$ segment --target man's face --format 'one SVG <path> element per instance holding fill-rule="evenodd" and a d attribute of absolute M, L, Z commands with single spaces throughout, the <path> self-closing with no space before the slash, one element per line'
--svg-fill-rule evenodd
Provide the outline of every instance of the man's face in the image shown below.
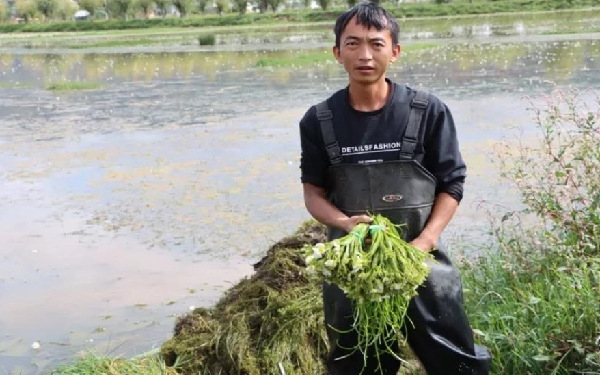
<path fill-rule="evenodd" d="M 392 62 L 396 60 L 400 52 L 400 46 L 393 44 L 391 34 L 388 30 L 377 31 L 374 27 L 369 29 L 363 25 L 357 25 L 355 17 L 347 25 L 340 38 L 340 47 L 333 47 L 333 52 L 339 63 L 343 64 L 348 73 L 351 82 L 363 84 L 371 84 L 377 82 L 385 75 L 388 65 Z"/>

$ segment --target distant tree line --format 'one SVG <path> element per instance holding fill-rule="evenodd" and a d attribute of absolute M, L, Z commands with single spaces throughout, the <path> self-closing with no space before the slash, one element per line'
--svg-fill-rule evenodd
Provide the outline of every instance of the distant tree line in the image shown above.
<path fill-rule="evenodd" d="M 76 11 L 83 10 L 89 12 L 89 19 L 119 19 L 123 20 L 148 18 L 152 16 L 164 17 L 171 15 L 182 18 L 192 14 L 213 13 L 221 14 L 231 12 L 245 14 L 249 11 L 264 13 L 269 11 L 276 12 L 283 6 L 287 9 L 296 9 L 327 10 L 334 7 L 354 6 L 359 0 L 0 0 L 0 21 L 6 21 L 13 15 L 27 22 L 35 18 L 44 22 L 52 20 L 67 20 L 72 19 Z M 406 3 L 412 3 L 416 2 L 425 6 L 435 3 L 439 4 L 452 3 L 470 6 L 469 4 L 480 6 L 490 4 L 506 3 L 513 0 L 385 0 L 384 4 L 393 7 Z M 599 0 L 546 0 L 546 3 L 552 3 L 555 8 L 568 8 L 580 2 L 594 2 Z M 371 0 L 378 3 L 382 0 Z"/>

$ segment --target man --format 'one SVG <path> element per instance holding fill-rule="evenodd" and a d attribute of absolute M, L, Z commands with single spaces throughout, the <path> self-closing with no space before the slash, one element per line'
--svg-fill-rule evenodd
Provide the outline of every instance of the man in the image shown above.
<path fill-rule="evenodd" d="M 447 106 L 436 97 L 395 83 L 386 77 L 387 67 L 399 57 L 401 48 L 398 42 L 399 25 L 386 10 L 375 4 L 360 3 L 339 16 L 334 28 L 336 39 L 332 54 L 348 73 L 349 84 L 306 112 L 300 122 L 301 152 L 301 178 L 306 208 L 315 219 L 329 227 L 329 240 L 348 234 L 359 222 L 370 222 L 366 212 L 381 213 L 397 224 L 405 224 L 404 235 L 416 248 L 433 254 L 436 259 L 426 282 L 409 306 L 408 317 L 403 333 L 429 375 L 488 374 L 490 358 L 486 350 L 474 344 L 473 334 L 463 307 L 461 281 L 440 240 L 441 234 L 453 216 L 462 198 L 466 167 L 460 152 L 453 118 Z M 347 349 L 356 346 L 356 336 L 351 329 L 353 323 L 351 302 L 336 285 L 325 284 L 323 288 L 324 312 L 331 348 L 327 366 L 330 375 L 397 374 L 401 362 L 392 355 L 385 356 L 379 369 L 376 358 L 370 358 L 363 369 L 363 353 Z"/>

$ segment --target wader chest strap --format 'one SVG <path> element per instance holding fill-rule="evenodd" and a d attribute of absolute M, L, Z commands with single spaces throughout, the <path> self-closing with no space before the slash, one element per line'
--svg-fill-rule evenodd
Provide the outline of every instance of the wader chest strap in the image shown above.
<path fill-rule="evenodd" d="M 428 92 L 422 91 L 417 91 L 416 95 L 411 102 L 410 106 L 411 106 L 407 127 L 402 142 L 400 154 L 400 159 L 412 159 L 413 155 L 418 139 L 419 130 L 421 126 L 423 115 L 428 104 Z"/>
<path fill-rule="evenodd" d="M 328 156 L 332 165 L 340 163 L 342 160 L 340 147 L 336 139 L 332 119 L 333 119 L 332 112 L 330 111 L 326 101 L 323 101 L 316 105 L 317 113 L 317 117 L 319 121 L 324 142 Z"/>

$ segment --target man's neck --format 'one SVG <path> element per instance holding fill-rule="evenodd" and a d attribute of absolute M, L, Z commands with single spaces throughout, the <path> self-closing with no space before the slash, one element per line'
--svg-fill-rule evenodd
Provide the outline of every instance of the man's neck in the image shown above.
<path fill-rule="evenodd" d="M 385 106 L 391 92 L 391 87 L 385 79 L 382 79 L 376 83 L 368 85 L 362 85 L 354 83 L 349 83 L 349 94 L 351 106 L 358 111 L 369 112 L 377 110 Z"/>

